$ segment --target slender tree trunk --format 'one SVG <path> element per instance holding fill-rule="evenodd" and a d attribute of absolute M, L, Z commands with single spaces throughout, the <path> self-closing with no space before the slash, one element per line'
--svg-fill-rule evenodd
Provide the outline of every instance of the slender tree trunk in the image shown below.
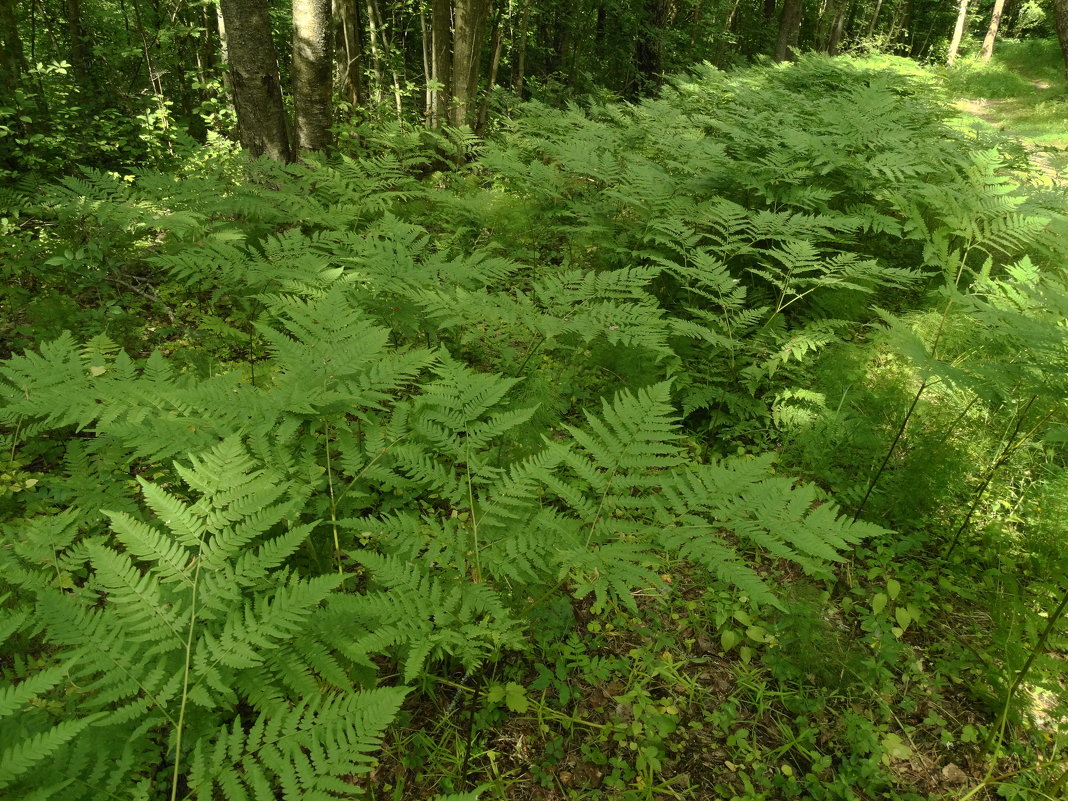
<path fill-rule="evenodd" d="M 432 119 L 434 114 L 433 110 L 435 101 L 434 94 L 431 84 L 433 74 L 432 31 L 427 25 L 425 7 L 420 3 L 419 10 L 419 17 L 421 37 L 421 51 L 423 63 L 425 84 L 424 121 L 425 127 L 433 127 Z"/>
<path fill-rule="evenodd" d="M 958 10 L 956 21 L 947 56 L 946 66 L 951 68 L 956 60 L 963 37 L 968 10 L 969 0 L 960 0 Z"/>
<path fill-rule="evenodd" d="M 1068 79 L 1068 0 L 1053 0 L 1053 23 L 1057 30 L 1057 39 L 1061 44 L 1061 54 L 1064 58 L 1064 77 Z"/>
<path fill-rule="evenodd" d="M 363 101 L 361 70 L 363 59 L 362 38 L 360 34 L 359 4 L 358 0 L 334 0 L 334 16 L 337 21 L 338 36 L 336 51 L 339 57 L 338 80 L 350 103 L 354 106 L 359 106 Z"/>
<path fill-rule="evenodd" d="M 13 105 L 15 91 L 19 84 L 21 75 L 25 68 L 25 61 L 21 39 L 19 35 L 15 10 L 15 0 L 0 0 L 0 105 Z"/>
<path fill-rule="evenodd" d="M 375 78 L 373 91 L 375 106 L 381 106 L 384 95 L 384 74 L 382 54 L 379 41 L 377 20 L 373 0 L 367 0 L 366 7 L 368 22 L 369 40 L 373 70 Z"/>
<path fill-rule="evenodd" d="M 844 0 L 839 6 L 831 27 L 828 37 L 826 49 L 830 56 L 836 56 L 842 39 L 846 16 L 849 5 L 847 0 Z"/>
<path fill-rule="evenodd" d="M 452 52 L 451 29 L 451 0 L 432 0 L 432 38 L 431 53 L 432 79 L 434 83 L 432 103 L 431 127 L 438 128 L 449 120 L 449 100 L 452 90 Z"/>
<path fill-rule="evenodd" d="M 293 0 L 292 10 L 293 28 L 293 88 L 294 92 L 296 145 L 298 152 L 325 151 L 331 147 L 332 101 L 332 69 L 333 57 L 331 31 L 332 17 L 330 0 Z"/>
<path fill-rule="evenodd" d="M 802 0 L 784 0 L 780 21 L 774 56 L 775 62 L 783 62 L 790 58 L 790 46 L 796 44 L 801 25 L 803 6 Z"/>
<path fill-rule="evenodd" d="M 665 3 L 660 0 L 646 0 L 644 7 L 646 19 L 639 32 L 636 46 L 635 63 L 640 79 L 637 89 L 642 89 L 642 84 L 660 87 L 663 77 L 663 51 L 661 39 L 666 15 Z"/>
<path fill-rule="evenodd" d="M 381 54 L 375 56 L 375 70 L 380 88 L 376 89 L 376 97 L 380 103 L 384 92 L 385 71 L 389 71 L 393 89 L 395 108 L 399 120 L 403 114 L 403 96 L 401 80 L 398 74 L 396 60 L 393 56 L 392 46 L 389 33 L 383 19 L 381 11 L 376 0 L 367 0 L 368 23 L 373 52 Z"/>
<path fill-rule="evenodd" d="M 16 171 L 20 167 L 19 160 L 14 155 L 15 137 L 24 138 L 27 132 L 28 125 L 20 119 L 25 114 L 25 110 L 18 106 L 16 91 L 20 84 L 21 75 L 26 66 L 18 30 L 15 9 L 15 0 L 0 0 L 0 106 L 14 109 L 16 113 L 7 117 L 6 122 L 17 135 L 0 138 L 0 166 Z M 31 126 L 36 122 L 37 113 L 30 113 Z"/>
<path fill-rule="evenodd" d="M 515 74 L 513 78 L 513 90 L 521 100 L 523 93 L 525 74 L 526 46 L 531 4 L 531 0 L 523 0 L 518 33 L 513 43 L 513 47 L 516 53 L 516 61 Z"/>
<path fill-rule="evenodd" d="M 995 41 L 999 28 L 1005 1 L 1006 0 L 995 0 L 990 24 L 985 37 L 983 43 L 980 53 L 980 58 L 983 63 L 989 62 L 992 56 Z"/>
<path fill-rule="evenodd" d="M 876 0 L 876 4 L 866 30 L 865 36 L 869 38 L 873 36 L 875 28 L 877 23 L 883 0 Z"/>
<path fill-rule="evenodd" d="M 492 37 L 490 70 L 487 82 L 487 92 L 481 107 L 476 131 L 481 132 L 485 127 L 488 117 L 491 95 L 496 84 L 503 47 L 503 11 L 500 11 L 495 17 Z"/>
<path fill-rule="evenodd" d="M 291 161 L 293 156 L 288 133 L 281 91 L 277 59 L 271 33 L 266 0 L 220 0 L 227 38 L 231 78 L 241 144 L 255 157 L 265 155 L 276 160 L 286 162 Z"/>
<path fill-rule="evenodd" d="M 90 63 L 90 44 L 83 25 L 80 0 L 65 0 L 68 34 L 70 45 L 71 66 L 75 81 L 82 93 L 93 94 L 92 73 Z"/>

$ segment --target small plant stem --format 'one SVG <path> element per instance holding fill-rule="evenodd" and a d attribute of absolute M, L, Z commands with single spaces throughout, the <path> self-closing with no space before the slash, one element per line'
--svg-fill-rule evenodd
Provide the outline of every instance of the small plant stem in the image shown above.
<path fill-rule="evenodd" d="M 931 383 L 930 377 L 923 379 L 901 423 L 891 444 L 886 453 L 861 502 L 857 508 L 852 518 L 854 522 L 858 520 L 864 509 L 867 502 L 882 476 L 900 441 L 923 394 Z M 951 296 L 943 309 L 930 350 L 931 359 L 936 360 L 937 352 L 953 302 Z M 961 265 L 954 282 L 954 286 L 958 284 L 962 275 L 967 254 L 966 252 L 961 258 Z"/>
<path fill-rule="evenodd" d="M 928 379 L 923 379 L 909 407 L 898 428 L 894 438 L 885 454 L 883 459 L 873 478 L 869 483 L 866 493 L 854 513 L 852 518 L 854 522 L 860 518 L 871 495 L 874 490 L 894 453 L 922 396 L 928 385 Z"/>
<path fill-rule="evenodd" d="M 1066 587 L 1056 608 L 1049 616 L 1045 625 L 1034 647 L 1029 653 L 1025 662 L 1018 672 L 1006 695 L 1005 703 L 997 727 L 992 729 L 983 750 L 989 750 L 996 733 L 999 748 L 1013 699 L 1039 654 L 1044 652 L 1047 643 L 1060 619 L 1068 606 L 1068 587 Z"/>
<path fill-rule="evenodd" d="M 326 462 L 330 503 L 330 511 L 334 549 L 334 553 L 337 565 L 337 571 L 341 581 L 341 587 L 344 591 L 345 584 L 337 521 L 337 502 L 335 497 L 332 466 L 332 458 L 330 444 L 330 434 L 329 425 L 324 419 L 323 428 L 325 440 Z"/>
<path fill-rule="evenodd" d="M 482 574 L 480 562 L 480 548 L 477 513 L 473 491 L 472 470 L 470 460 L 470 443 L 468 438 L 467 445 L 467 459 L 466 472 L 469 506 L 470 523 L 473 543 L 474 567 L 473 581 L 477 584 L 482 583 Z"/>
<path fill-rule="evenodd" d="M 175 731 L 175 747 L 174 766 L 172 774 L 170 801 L 177 801 L 181 759 L 182 754 L 181 749 L 184 730 L 185 717 L 189 695 L 189 687 L 194 634 L 196 628 L 197 606 L 197 594 L 200 570 L 202 562 L 198 555 L 192 581 L 189 624 L 186 638 L 184 659 L 182 692 L 178 719 Z"/>
<path fill-rule="evenodd" d="M 617 727 L 610 724 L 600 724 L 585 720 L 561 713 L 541 705 L 539 709 L 539 713 L 556 722 L 572 724 L 595 730 L 611 730 Z M 471 693 L 477 693 L 477 689 L 466 686 L 438 676 L 428 675 L 431 680 L 456 689 Z"/>
<path fill-rule="evenodd" d="M 963 521 L 956 531 L 952 540 L 944 555 L 943 559 L 948 559 L 953 553 L 959 544 L 963 533 L 967 528 L 983 497 L 985 492 L 998 470 L 1007 463 L 1052 415 L 1052 412 L 1046 414 L 1029 430 L 1017 439 L 1024 417 L 1037 397 L 1033 395 L 1024 408 L 1020 413 L 1013 430 L 1006 445 L 985 473 L 976 491 L 971 505 Z"/>
<path fill-rule="evenodd" d="M 469 758 L 473 741 L 474 722 L 477 702 L 479 695 L 480 682 L 473 687 L 468 703 L 468 710 L 464 750 L 460 773 L 459 777 L 466 787 L 467 782 Z"/>

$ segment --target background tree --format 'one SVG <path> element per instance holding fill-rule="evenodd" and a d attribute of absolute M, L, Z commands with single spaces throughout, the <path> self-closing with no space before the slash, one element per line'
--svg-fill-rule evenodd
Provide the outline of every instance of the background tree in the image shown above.
<path fill-rule="evenodd" d="M 332 82 L 333 51 L 331 32 L 332 13 L 331 0 L 293 0 L 293 87 L 296 123 L 296 145 L 299 152 L 327 150 L 331 143 L 332 106 L 333 87 Z"/>
<path fill-rule="evenodd" d="M 1068 0 L 1052 0 L 1052 7 L 1055 27 L 1065 65 L 1065 72 L 1067 78 L 1068 76 Z"/>
<path fill-rule="evenodd" d="M 990 23 L 983 42 L 980 53 L 980 60 L 985 63 L 991 59 L 994 47 L 995 40 L 997 36 L 1005 3 L 1005 0 L 995 0 Z"/>
<path fill-rule="evenodd" d="M 779 62 L 787 60 L 790 56 L 790 47 L 796 44 L 802 20 L 803 4 L 802 0 L 784 0 L 781 12 L 777 38 L 774 53 L 774 59 Z"/>
<path fill-rule="evenodd" d="M 960 0 L 957 17 L 955 24 L 947 55 L 946 63 L 947 67 L 952 67 L 956 59 L 963 36 L 967 17 L 969 0 Z"/>
<path fill-rule="evenodd" d="M 271 33 L 271 27 L 265 0 L 219 0 L 225 23 L 232 88 L 241 144 L 254 156 L 266 155 L 278 161 L 291 161 L 293 157 L 284 111 L 277 59 Z"/>

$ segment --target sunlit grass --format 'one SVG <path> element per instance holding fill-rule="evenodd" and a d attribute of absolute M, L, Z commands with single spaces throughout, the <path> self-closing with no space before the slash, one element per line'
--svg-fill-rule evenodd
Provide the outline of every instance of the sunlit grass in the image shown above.
<path fill-rule="evenodd" d="M 1068 84 L 1065 80 L 1063 62 L 1057 42 L 1051 40 L 1000 41 L 990 64 L 984 65 L 974 59 L 960 60 L 952 70 L 934 69 L 945 75 L 946 85 L 953 94 L 962 99 L 958 106 L 965 115 L 962 127 L 971 127 L 980 131 L 994 129 L 1017 138 L 1032 151 L 1038 151 L 1040 169 L 1054 178 L 1068 176 Z"/>

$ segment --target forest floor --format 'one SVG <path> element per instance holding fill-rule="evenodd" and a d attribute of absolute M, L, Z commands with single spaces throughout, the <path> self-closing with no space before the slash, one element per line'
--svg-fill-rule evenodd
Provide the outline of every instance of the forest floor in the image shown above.
<path fill-rule="evenodd" d="M 1064 183 L 1068 175 L 1068 87 L 1058 61 L 1036 58 L 1035 42 L 1007 42 L 988 67 L 965 66 L 961 77 L 952 79 L 961 95 L 955 106 L 965 114 L 977 119 L 979 129 L 994 130 L 1013 137 L 1021 143 L 1035 169 L 1052 183 Z"/>

